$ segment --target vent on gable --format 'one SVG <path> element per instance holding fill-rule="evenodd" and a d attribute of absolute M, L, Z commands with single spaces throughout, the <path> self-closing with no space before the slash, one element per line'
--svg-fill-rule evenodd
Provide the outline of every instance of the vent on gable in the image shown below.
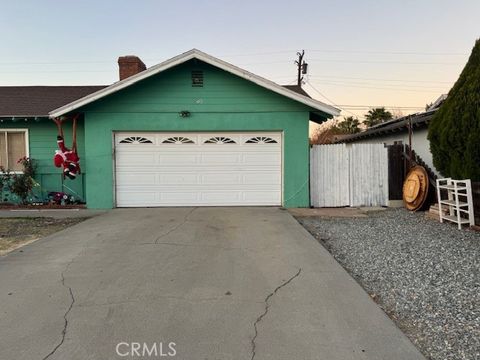
<path fill-rule="evenodd" d="M 203 71 L 195 71 L 195 70 L 191 72 L 192 80 L 192 87 L 203 87 L 203 81 L 204 77 L 203 75 Z"/>

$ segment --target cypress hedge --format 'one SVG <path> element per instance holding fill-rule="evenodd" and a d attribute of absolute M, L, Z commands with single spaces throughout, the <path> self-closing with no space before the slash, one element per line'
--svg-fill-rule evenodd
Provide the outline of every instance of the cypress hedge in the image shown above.
<path fill-rule="evenodd" d="M 471 179 L 475 181 L 480 181 L 480 38 L 476 42 L 469 59 L 458 79 L 449 93 L 447 98 L 433 117 L 429 127 L 428 137 L 435 167 L 442 175 L 456 179 Z"/>

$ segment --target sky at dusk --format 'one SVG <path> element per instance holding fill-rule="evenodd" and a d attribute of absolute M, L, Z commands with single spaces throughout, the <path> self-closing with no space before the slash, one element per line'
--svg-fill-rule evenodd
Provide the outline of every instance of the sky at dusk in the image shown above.
<path fill-rule="evenodd" d="M 158 1 L 89 1 L 8 1 L 2 0 L 0 15 L 0 85 L 86 85 L 109 84 L 118 80 L 117 57 L 134 53 L 151 66 L 192 48 L 196 48 L 281 84 L 290 84 L 296 81 L 295 57 L 297 51 L 305 49 L 309 70 L 304 87 L 314 98 L 340 107 L 344 116 L 354 114 L 362 117 L 370 106 L 386 106 L 396 113 L 406 114 L 419 111 L 451 88 L 466 62 L 476 39 L 480 37 L 480 0 L 355 1 L 351 0 L 311 1 Z"/>

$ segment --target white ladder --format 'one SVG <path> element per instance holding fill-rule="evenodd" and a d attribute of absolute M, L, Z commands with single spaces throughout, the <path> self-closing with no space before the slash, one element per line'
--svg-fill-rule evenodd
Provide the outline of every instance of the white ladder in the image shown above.
<path fill-rule="evenodd" d="M 454 180 L 450 178 L 436 179 L 440 223 L 446 220 L 458 224 L 458 229 L 461 229 L 463 223 L 472 226 L 474 225 L 474 220 L 473 201 L 471 187 L 471 182 L 469 179 L 465 180 Z M 447 190 L 447 199 L 442 199 L 442 190 Z M 448 215 L 444 215 L 442 208 L 442 206 L 448 208 Z"/>

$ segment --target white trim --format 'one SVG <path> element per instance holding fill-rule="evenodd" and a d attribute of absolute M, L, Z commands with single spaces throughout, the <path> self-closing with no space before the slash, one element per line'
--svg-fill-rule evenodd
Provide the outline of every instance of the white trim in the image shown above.
<path fill-rule="evenodd" d="M 115 209 L 117 206 L 117 184 L 116 165 L 117 161 L 116 140 L 116 131 L 112 131 L 111 135 L 112 157 L 112 165 L 113 173 L 112 177 L 113 189 L 112 188 L 113 194 L 113 202 Z"/>
<path fill-rule="evenodd" d="M 2 132 L 9 133 L 7 132 L 18 133 L 24 133 L 25 139 L 25 156 L 29 158 L 29 130 L 26 128 L 0 128 L 0 133 Z M 8 137 L 5 137 L 6 155 L 6 159 L 8 163 Z M 24 172 L 22 171 L 11 171 L 11 173 L 14 173 L 19 174 Z M 5 167 L 8 169 L 9 166 Z"/>
<path fill-rule="evenodd" d="M 113 84 L 107 87 L 63 106 L 54 110 L 49 113 L 50 118 L 56 118 L 118 91 L 136 83 L 137 82 L 188 61 L 194 58 L 243 78 L 263 87 L 286 97 L 297 101 L 332 116 L 336 116 L 340 114 L 340 110 L 334 107 L 295 92 L 264 78 L 249 72 L 205 53 L 193 48 L 192 50 L 179 55 L 159 64 L 155 65 L 144 71 Z"/>

